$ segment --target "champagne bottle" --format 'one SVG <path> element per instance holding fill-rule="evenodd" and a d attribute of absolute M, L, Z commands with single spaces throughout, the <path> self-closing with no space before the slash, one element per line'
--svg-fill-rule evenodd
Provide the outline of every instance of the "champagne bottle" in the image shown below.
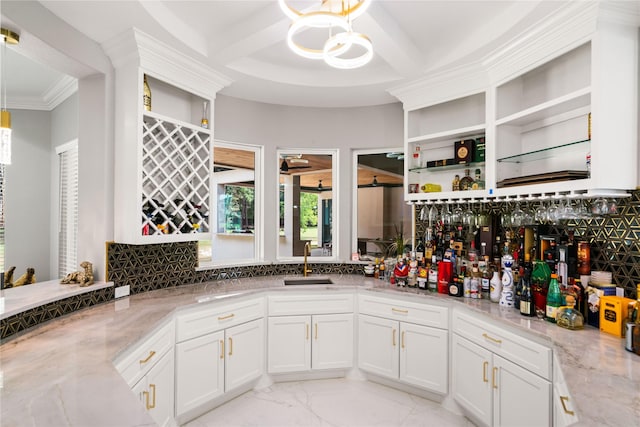
<path fill-rule="evenodd" d="M 563 305 L 562 296 L 559 286 L 557 278 L 557 274 L 552 273 L 546 300 L 546 312 L 545 319 L 551 322 L 556 323 L 556 319 L 558 308 Z"/>
<path fill-rule="evenodd" d="M 149 85 L 148 86 L 147 76 L 148 75 L 144 74 L 143 85 L 143 105 L 145 110 L 147 111 L 151 111 L 151 91 Z"/>
<path fill-rule="evenodd" d="M 521 280 L 522 284 L 520 299 L 520 305 L 519 307 L 521 315 L 531 317 L 535 316 L 536 313 L 535 308 L 531 286 L 531 276 L 532 270 L 530 264 L 525 264 L 524 273 Z"/>

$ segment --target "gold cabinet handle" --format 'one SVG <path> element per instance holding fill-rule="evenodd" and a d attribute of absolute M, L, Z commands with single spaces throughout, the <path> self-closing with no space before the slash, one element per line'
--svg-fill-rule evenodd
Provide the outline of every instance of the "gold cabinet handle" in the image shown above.
<path fill-rule="evenodd" d="M 220 321 L 230 319 L 234 317 L 234 315 L 232 312 L 231 314 L 224 316 L 219 316 L 218 319 Z"/>
<path fill-rule="evenodd" d="M 150 384 L 149 387 L 152 391 L 152 402 L 150 408 L 148 405 L 148 409 L 152 409 L 155 408 L 156 404 L 156 385 L 154 384 Z"/>
<path fill-rule="evenodd" d="M 488 382 L 487 373 L 488 365 L 488 361 L 484 361 L 483 364 L 483 382 Z"/>
<path fill-rule="evenodd" d="M 220 353 L 220 359 L 224 359 L 225 347 L 225 345 L 224 340 L 220 340 L 220 344 L 221 348 Z"/>
<path fill-rule="evenodd" d="M 145 398 L 145 406 L 147 410 L 151 409 L 149 399 L 149 392 L 147 391 L 143 391 L 142 393 Z"/>
<path fill-rule="evenodd" d="M 496 380 L 498 368 L 497 367 L 493 367 L 492 372 L 492 387 L 495 389 L 499 388 L 498 387 Z"/>
<path fill-rule="evenodd" d="M 392 344 L 395 348 L 396 344 L 396 331 L 397 330 L 393 329 L 392 338 Z"/>
<path fill-rule="evenodd" d="M 567 414 L 572 416 L 575 415 L 574 411 L 568 410 L 566 404 L 569 400 L 569 397 L 567 396 L 560 396 L 561 403 L 564 411 Z"/>
<path fill-rule="evenodd" d="M 401 348 L 404 349 L 405 347 L 405 331 L 402 331 L 401 336 Z"/>
<path fill-rule="evenodd" d="M 402 309 L 392 308 L 392 312 L 406 314 L 408 314 L 408 310 Z"/>
<path fill-rule="evenodd" d="M 304 325 L 306 326 L 306 340 L 310 339 L 309 338 L 309 324 Z"/>
<path fill-rule="evenodd" d="M 232 356 L 233 352 L 233 344 L 232 337 L 229 337 L 229 347 L 230 349 L 228 354 L 230 355 L 228 356 Z"/>
<path fill-rule="evenodd" d="M 315 340 L 319 339 L 318 338 L 318 325 L 319 324 L 315 323 Z"/>
<path fill-rule="evenodd" d="M 488 335 L 487 333 L 483 333 L 482 335 L 485 339 L 495 342 L 493 343 L 501 344 L 502 342 L 502 340 L 494 338 Z"/>
<path fill-rule="evenodd" d="M 153 351 L 154 350 L 150 351 L 148 356 L 144 359 L 142 359 L 138 362 L 141 364 L 147 363 L 156 353 L 157 352 Z"/>

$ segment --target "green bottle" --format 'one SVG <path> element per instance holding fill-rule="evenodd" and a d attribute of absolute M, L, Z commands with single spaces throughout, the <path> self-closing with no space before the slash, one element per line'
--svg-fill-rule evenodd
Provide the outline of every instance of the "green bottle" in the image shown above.
<path fill-rule="evenodd" d="M 563 305 L 563 297 L 561 292 L 559 286 L 557 278 L 557 274 L 553 273 L 550 280 L 549 285 L 546 302 L 546 314 L 545 319 L 551 322 L 556 323 L 556 319 L 558 308 Z"/>

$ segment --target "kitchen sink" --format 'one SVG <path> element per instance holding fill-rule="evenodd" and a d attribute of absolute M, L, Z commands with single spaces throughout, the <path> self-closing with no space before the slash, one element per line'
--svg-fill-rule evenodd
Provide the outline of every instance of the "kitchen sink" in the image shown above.
<path fill-rule="evenodd" d="M 312 278 L 307 278 L 285 279 L 284 281 L 284 285 L 302 285 L 333 284 L 332 280 L 328 278 L 316 278 L 310 277 Z"/>

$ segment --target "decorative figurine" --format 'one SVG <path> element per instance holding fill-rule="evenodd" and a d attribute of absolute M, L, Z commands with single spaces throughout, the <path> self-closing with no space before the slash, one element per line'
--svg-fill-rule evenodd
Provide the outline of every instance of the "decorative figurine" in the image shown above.
<path fill-rule="evenodd" d="M 394 270 L 395 281 L 397 286 L 407 286 L 407 280 L 409 272 L 409 268 L 404 259 L 405 258 L 399 257 Z"/>
<path fill-rule="evenodd" d="M 513 259 L 511 255 L 505 255 L 503 258 L 503 264 L 504 266 L 502 278 L 502 290 L 500 299 L 499 304 L 505 307 L 514 307 L 514 281 L 512 269 Z"/>
<path fill-rule="evenodd" d="M 88 286 L 94 283 L 93 267 L 91 262 L 84 261 L 79 265 L 84 269 L 81 271 L 77 271 L 70 273 L 59 282 L 62 284 L 79 284 L 81 288 Z"/>
<path fill-rule="evenodd" d="M 13 277 L 16 266 L 11 266 L 4 274 L 4 286 L 5 288 L 9 288 L 13 286 Z"/>
<path fill-rule="evenodd" d="M 35 272 L 35 268 L 30 267 L 26 269 L 26 273 L 21 276 L 13 283 L 12 287 L 18 287 L 20 286 L 32 284 L 36 282 Z"/>

